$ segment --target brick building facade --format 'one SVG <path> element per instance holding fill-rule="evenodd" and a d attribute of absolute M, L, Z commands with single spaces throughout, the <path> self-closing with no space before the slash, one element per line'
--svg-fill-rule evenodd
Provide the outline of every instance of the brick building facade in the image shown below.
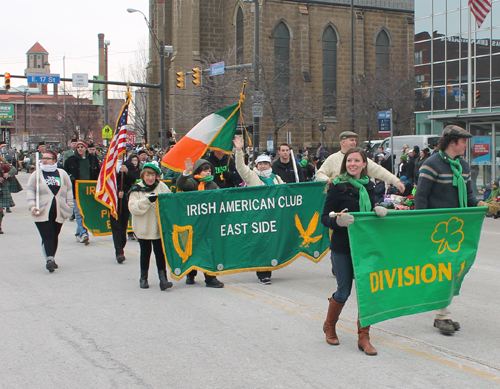
<path fill-rule="evenodd" d="M 318 126 L 321 122 L 327 125 L 326 138 L 327 146 L 338 147 L 338 134 L 351 128 L 351 15 L 350 0 L 326 1 L 260 0 L 259 12 L 260 28 L 260 88 L 264 93 L 264 117 L 260 120 L 261 149 L 270 136 L 278 144 L 286 140 L 286 132 L 291 132 L 294 146 L 313 146 L 322 138 Z M 173 47 L 174 54 L 166 60 L 167 98 L 167 127 L 174 128 L 179 135 L 185 134 L 199 119 L 212 111 L 237 102 L 243 78 L 248 77 L 244 117 L 248 125 L 252 122 L 250 92 L 253 88 L 253 70 L 228 71 L 222 76 L 209 77 L 208 72 L 203 72 L 203 84 L 200 88 L 191 83 L 191 76 L 185 75 L 185 89 L 176 88 L 176 71 L 190 72 L 195 65 L 207 70 L 210 63 L 224 60 L 226 65 L 252 63 L 254 51 L 254 4 L 235 0 L 195 0 L 188 2 L 177 0 L 150 0 L 150 19 L 160 40 Z M 413 77 L 413 61 L 414 55 L 413 0 L 354 0 L 354 70 L 355 88 L 366 82 L 365 78 L 395 74 Z M 148 104 L 148 133 L 150 143 L 155 142 L 160 121 L 158 96 L 151 94 Z M 355 112 L 355 129 L 364 139 L 367 127 L 374 130 L 368 135 L 375 140 L 377 136 L 377 118 Z M 155 45 L 150 42 L 151 65 L 148 70 L 148 82 L 158 83 L 159 62 Z M 360 104 L 355 100 L 356 110 L 362 111 Z M 410 127 L 399 132 L 410 132 Z"/>

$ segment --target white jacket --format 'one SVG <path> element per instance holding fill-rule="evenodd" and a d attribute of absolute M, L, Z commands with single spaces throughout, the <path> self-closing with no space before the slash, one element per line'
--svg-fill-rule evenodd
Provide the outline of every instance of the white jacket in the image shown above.
<path fill-rule="evenodd" d="M 255 170 L 251 170 L 244 162 L 244 156 L 243 151 L 236 150 L 235 156 L 236 168 L 237 171 L 243 180 L 249 187 L 265 185 L 259 177 L 259 173 Z M 275 184 L 282 184 L 284 183 L 281 178 L 276 174 L 274 180 Z"/>
<path fill-rule="evenodd" d="M 330 178 L 334 178 L 339 175 L 342 163 L 345 153 L 341 151 L 329 156 L 325 161 L 321 167 L 316 173 L 315 177 L 315 181 L 326 181 Z M 386 169 L 368 158 L 367 173 L 369 177 L 377 178 L 388 183 L 395 185 L 397 185 L 400 180 Z"/>
<path fill-rule="evenodd" d="M 160 235 L 157 212 L 157 202 L 151 203 L 146 196 L 153 192 L 158 194 L 163 193 L 171 193 L 171 192 L 167 185 L 162 182 L 160 182 L 156 188 L 152 192 L 134 191 L 129 194 L 129 200 L 128 204 L 130 212 L 132 215 L 132 228 L 136 236 L 140 239 L 153 240 L 160 239 Z M 142 181 L 137 185 L 144 186 Z"/>

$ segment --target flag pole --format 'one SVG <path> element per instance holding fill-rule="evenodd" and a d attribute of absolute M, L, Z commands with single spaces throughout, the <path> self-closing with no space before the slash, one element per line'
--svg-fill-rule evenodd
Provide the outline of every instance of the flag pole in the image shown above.
<path fill-rule="evenodd" d="M 35 156 L 36 170 L 36 193 L 35 206 L 37 210 L 40 210 L 40 167 L 39 152 L 37 151 Z"/>
<path fill-rule="evenodd" d="M 471 20 L 471 3 L 468 6 L 468 57 L 467 61 L 468 73 L 468 101 L 467 99 L 468 114 L 472 114 L 472 99 L 473 95 L 472 84 L 472 55 L 471 32 L 472 27 Z"/>

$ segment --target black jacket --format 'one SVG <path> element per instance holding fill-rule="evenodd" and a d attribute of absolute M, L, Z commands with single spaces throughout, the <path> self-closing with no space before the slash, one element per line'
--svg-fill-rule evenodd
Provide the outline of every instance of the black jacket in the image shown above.
<path fill-rule="evenodd" d="M 305 179 L 303 171 L 300 165 L 290 159 L 288 163 L 284 163 L 277 159 L 272 165 L 272 169 L 273 173 L 281 177 L 282 180 L 286 183 L 294 183 L 296 182 L 294 170 L 292 163 L 295 163 L 298 171 L 299 182 L 305 182 Z"/>
<path fill-rule="evenodd" d="M 383 202 L 384 197 L 386 189 L 385 186 L 385 182 L 381 181 L 375 185 L 374 192 L 374 199 L 375 203 L 379 203 Z"/>
<path fill-rule="evenodd" d="M 75 181 L 80 179 L 80 159 L 76 155 L 72 155 L 66 160 L 64 165 L 64 169 L 68 174 L 73 184 L 73 192 L 75 195 Z M 93 154 L 89 154 L 87 150 L 87 156 L 85 157 L 89 159 L 90 171 L 90 180 L 97 180 L 99 176 L 100 168 L 100 164 L 98 158 Z"/>
<path fill-rule="evenodd" d="M 347 227 L 342 227 L 338 226 L 336 221 L 337 217 L 331 219 L 329 215 L 330 211 L 340 212 L 346 208 L 351 212 L 359 212 L 359 191 L 348 183 L 340 183 L 336 185 L 331 184 L 328 191 L 324 206 L 323 213 L 321 217 L 321 221 L 323 225 L 333 230 L 331 241 L 330 249 L 335 252 L 350 253 L 350 247 Z M 374 195 L 374 184 L 370 180 L 365 186 L 369 196 L 372 210 L 375 206 Z"/>
<path fill-rule="evenodd" d="M 220 159 L 212 153 L 211 153 L 209 157 L 204 159 L 211 163 L 215 170 L 214 175 L 214 181 L 218 186 L 220 188 L 226 188 L 239 186 L 241 184 L 242 180 L 236 170 L 235 162 L 233 158 L 226 154 Z"/>

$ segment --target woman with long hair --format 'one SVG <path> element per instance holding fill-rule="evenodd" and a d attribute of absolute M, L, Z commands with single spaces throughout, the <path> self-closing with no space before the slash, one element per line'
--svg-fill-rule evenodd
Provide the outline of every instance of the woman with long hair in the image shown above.
<path fill-rule="evenodd" d="M 375 206 L 374 195 L 374 185 L 369 179 L 367 172 L 367 154 L 361 148 L 355 147 L 347 151 L 342 162 L 340 173 L 329 186 L 321 221 L 327 227 L 333 230 L 331 237 L 331 259 L 337 282 L 337 290 L 329 299 L 330 303 L 326 320 L 323 328 L 326 335 L 326 341 L 332 345 L 338 345 L 339 341 L 336 331 L 336 324 L 340 314 L 351 292 L 354 275 L 347 227 L 354 222 L 354 216 L 348 212 L 368 212 L 374 210 L 378 216 L 385 216 L 387 211 L 384 207 Z M 358 319 L 358 348 L 368 355 L 376 355 L 378 351 L 370 344 L 369 331 L 370 327 L 361 327 Z"/>
<path fill-rule="evenodd" d="M 36 170 L 32 173 L 28 181 L 27 187 L 27 203 L 33 219 L 42 239 L 42 247 L 46 262 L 46 269 L 52 273 L 58 266 L 55 261 L 55 256 L 58 246 L 58 238 L 62 225 L 66 219 L 72 215 L 74 202 L 71 179 L 65 170 L 57 168 L 57 157 L 55 153 L 49 150 L 43 153 L 39 167 L 40 171 L 38 176 Z M 39 204 L 37 208 L 36 200 L 37 180 L 38 178 L 39 200 Z"/>

